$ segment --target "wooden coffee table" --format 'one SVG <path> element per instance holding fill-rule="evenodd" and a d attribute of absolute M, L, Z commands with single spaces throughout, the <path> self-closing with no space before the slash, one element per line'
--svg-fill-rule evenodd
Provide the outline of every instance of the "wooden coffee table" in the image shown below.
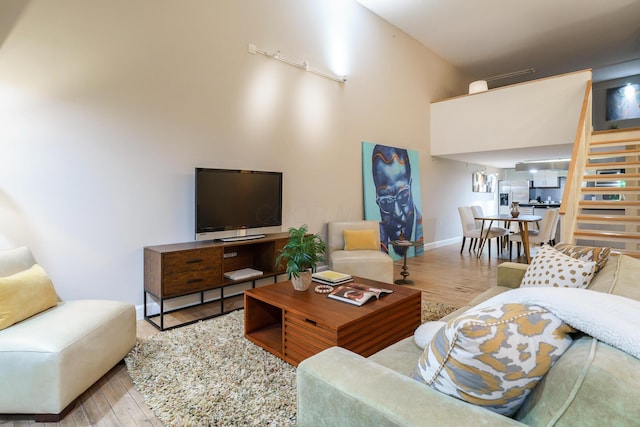
<path fill-rule="evenodd" d="M 326 294 L 314 293 L 315 283 L 306 291 L 296 291 L 290 281 L 283 282 L 244 291 L 245 337 L 261 347 L 295 366 L 305 359 L 323 350 L 333 346 L 340 346 L 366 357 L 402 339 L 412 335 L 421 322 L 421 292 L 410 288 L 359 278 L 354 278 L 356 282 L 374 287 L 390 289 L 394 292 L 369 301 L 360 307 L 328 298 Z"/>

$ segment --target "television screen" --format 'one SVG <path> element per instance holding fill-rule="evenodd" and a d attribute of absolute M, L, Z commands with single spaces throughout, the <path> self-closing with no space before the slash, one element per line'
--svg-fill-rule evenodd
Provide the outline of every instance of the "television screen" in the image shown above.
<path fill-rule="evenodd" d="M 277 226 L 282 225 L 282 172 L 276 172 L 196 168 L 195 173 L 195 210 L 196 238 L 198 234 L 218 231 Z"/>

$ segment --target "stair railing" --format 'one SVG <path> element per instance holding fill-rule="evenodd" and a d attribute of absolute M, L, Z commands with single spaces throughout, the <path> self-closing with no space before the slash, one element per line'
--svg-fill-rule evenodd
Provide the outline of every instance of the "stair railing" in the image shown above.
<path fill-rule="evenodd" d="M 592 130 L 592 82 L 590 79 L 586 85 L 581 112 L 577 128 L 573 146 L 571 160 L 568 171 L 559 213 L 561 220 L 561 240 L 568 243 L 575 243 L 574 232 L 577 226 L 576 218 L 579 212 L 579 204 L 581 196 L 582 177 L 583 177 L 587 161 Z"/>

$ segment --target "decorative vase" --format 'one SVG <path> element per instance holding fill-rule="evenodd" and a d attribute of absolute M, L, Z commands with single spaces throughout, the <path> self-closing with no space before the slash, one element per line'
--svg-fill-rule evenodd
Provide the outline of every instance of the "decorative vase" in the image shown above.
<path fill-rule="evenodd" d="M 303 272 L 299 272 L 298 277 L 292 276 L 291 280 L 293 284 L 294 289 L 298 291 L 306 291 L 310 285 L 312 280 L 311 271 L 307 271 Z"/>
<path fill-rule="evenodd" d="M 511 215 L 513 218 L 517 218 L 518 217 L 520 213 L 519 208 L 519 202 L 512 202 L 510 211 Z"/>

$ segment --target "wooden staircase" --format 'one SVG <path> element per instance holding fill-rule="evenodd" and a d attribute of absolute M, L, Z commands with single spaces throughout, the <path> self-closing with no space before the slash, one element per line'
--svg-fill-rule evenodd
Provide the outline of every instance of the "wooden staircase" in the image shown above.
<path fill-rule="evenodd" d="M 593 132 L 588 142 L 588 149 L 577 206 L 573 232 L 573 238 L 578 245 L 610 246 L 613 251 L 640 258 L 640 128 L 625 129 Z"/>

